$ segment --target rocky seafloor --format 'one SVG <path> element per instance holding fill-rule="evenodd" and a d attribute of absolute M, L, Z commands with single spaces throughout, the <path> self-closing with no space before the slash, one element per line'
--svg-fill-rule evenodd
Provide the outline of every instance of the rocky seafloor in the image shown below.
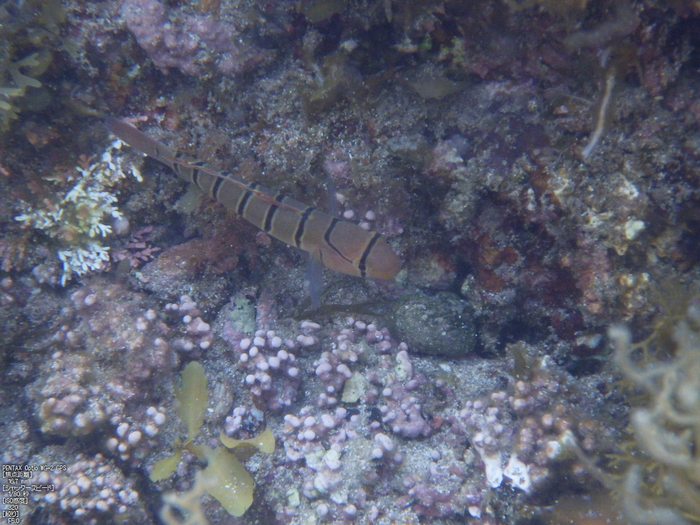
<path fill-rule="evenodd" d="M 0 439 L 5 476 L 2 512 L 24 524 L 196 523 L 267 524 L 433 524 L 507 525 L 685 524 L 700 523 L 700 307 L 697 296 L 700 255 L 700 5 L 694 1 L 532 0 L 520 1 L 310 0 L 292 1 L 12 0 L 0 4 L 0 321 L 1 333 Z M 272 238 L 192 189 L 168 168 L 109 135 L 102 121 L 107 116 L 127 120 L 169 147 L 382 234 L 403 262 L 394 281 L 363 279 L 325 271 L 322 280 L 309 269 L 307 254 Z M 202 365 L 199 383 L 186 374 L 194 361 Z M 276 444 L 271 454 L 261 439 L 270 432 Z"/>

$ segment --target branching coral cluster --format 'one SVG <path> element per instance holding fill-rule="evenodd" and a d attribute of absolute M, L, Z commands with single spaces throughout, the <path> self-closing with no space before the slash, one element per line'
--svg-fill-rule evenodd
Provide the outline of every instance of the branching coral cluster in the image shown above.
<path fill-rule="evenodd" d="M 105 445 L 109 451 L 118 454 L 123 461 L 131 460 L 138 465 L 154 449 L 156 444 L 152 439 L 159 433 L 167 418 L 164 407 L 157 408 L 150 405 L 148 408 L 130 416 L 129 421 L 120 416 L 113 417 L 110 422 L 115 426 L 114 435 L 106 440 Z"/>
<path fill-rule="evenodd" d="M 178 302 L 167 304 L 161 314 L 151 307 L 143 296 L 126 291 L 123 287 L 94 281 L 90 286 L 81 287 L 70 295 L 70 307 L 64 308 L 56 331 L 39 344 L 53 350 L 39 372 L 38 378 L 26 388 L 43 433 L 63 436 L 69 439 L 84 436 L 99 436 L 97 444 L 105 454 L 92 457 L 79 456 L 67 464 L 67 471 L 43 472 L 39 482 L 56 487 L 41 497 L 35 497 L 35 504 L 68 512 L 83 523 L 116 521 L 145 522 L 144 511 L 137 489 L 107 457 L 135 467 L 165 447 L 164 426 L 169 418 L 166 407 L 153 404 L 151 390 L 159 380 L 170 377 L 170 373 L 180 360 L 177 351 L 189 357 L 208 348 L 212 340 L 208 324 L 203 321 L 196 302 L 184 295 Z M 21 450 L 21 426 L 15 438 L 18 444 L 8 451 L 7 459 L 13 460 Z"/>
<path fill-rule="evenodd" d="M 623 496 L 627 518 L 636 525 L 651 524 L 683 525 L 700 520 L 700 461 L 697 450 L 700 445 L 700 303 L 693 301 L 689 306 L 685 317 L 673 329 L 673 355 L 669 361 L 639 362 L 639 351 L 645 346 L 632 344 L 630 331 L 620 326 L 610 329 L 610 336 L 615 343 L 617 361 L 625 376 L 644 391 L 651 398 L 648 406 L 634 410 L 631 419 L 637 444 L 642 451 L 650 457 L 655 467 L 660 471 L 659 478 L 654 480 L 647 477 L 639 465 L 632 466 L 627 473 Z M 660 487 L 665 498 L 649 503 L 648 486 L 653 482 Z"/>
<path fill-rule="evenodd" d="M 166 314 L 172 317 L 179 318 L 183 326 L 181 330 L 183 336 L 173 339 L 172 345 L 178 351 L 187 353 L 194 357 L 198 356 L 201 352 L 209 348 L 213 340 L 210 325 L 203 321 L 201 317 L 202 313 L 197 304 L 190 296 L 182 295 L 178 303 L 170 303 L 166 304 L 165 309 Z"/>
<path fill-rule="evenodd" d="M 228 342 L 215 338 L 223 325 L 220 318 L 210 326 L 198 304 L 188 295 L 156 309 L 146 297 L 94 278 L 67 298 L 55 331 L 42 344 L 50 356 L 27 391 L 44 432 L 69 438 L 99 435 L 102 454 L 124 465 L 153 467 L 152 479 L 163 490 L 182 491 L 167 496 L 167 509 L 179 508 L 192 516 L 221 516 L 234 507 L 221 507 L 202 495 L 217 489 L 195 480 L 204 460 L 214 466 L 205 477 L 210 480 L 221 458 L 229 459 L 228 440 L 260 437 L 264 428 L 283 445 L 278 453 L 249 462 L 248 487 L 254 478 L 265 490 L 248 512 L 257 513 L 264 507 L 274 511 L 278 523 L 301 524 L 309 515 L 320 522 L 336 520 L 361 524 L 416 521 L 420 519 L 468 517 L 474 524 L 496 523 L 488 494 L 509 489 L 494 484 L 494 472 L 525 491 L 535 492 L 555 477 L 551 466 L 562 459 L 568 438 L 593 455 L 600 450 L 600 429 L 575 414 L 576 395 L 551 361 L 532 360 L 529 372 L 486 395 L 474 392 L 469 396 L 449 378 L 451 366 L 444 365 L 439 373 L 425 367 L 425 360 L 378 323 L 354 317 L 326 325 L 307 320 L 295 325 L 279 323 L 272 329 L 231 333 Z M 209 358 L 223 361 L 224 381 L 195 407 L 192 401 L 200 396 L 192 389 L 179 389 L 176 395 L 189 440 L 183 444 L 171 397 L 155 398 L 153 392 L 166 392 L 177 361 L 201 355 L 210 375 L 216 373 Z M 87 523 L 103 504 L 95 500 L 79 521 Z M 162 460 L 163 452 L 173 449 L 176 455 Z M 76 508 L 90 500 L 87 492 Z M 234 512 L 244 512 L 251 500 Z M 117 503 L 108 512 L 120 512 Z M 41 499 L 38 505 L 54 505 Z"/>
<path fill-rule="evenodd" d="M 405 457 L 400 445 L 403 439 L 425 438 L 433 431 L 420 403 L 426 379 L 414 371 L 407 346 L 392 339 L 388 330 L 378 328 L 375 324 L 351 318 L 344 327 L 333 333 L 329 347 L 313 360 L 303 360 L 309 366 L 304 372 L 312 378 L 307 384 L 307 405 L 285 413 L 281 439 L 287 466 L 278 472 L 297 471 L 301 476 L 301 485 L 294 489 L 295 496 L 276 508 L 280 522 L 297 523 L 310 510 L 319 520 L 376 520 L 381 513 L 380 504 L 363 486 L 370 485 L 380 492 L 390 491 L 397 469 L 405 468 Z M 305 321 L 301 328 L 303 333 L 296 339 L 301 351 L 306 352 L 323 341 L 318 335 L 319 325 Z M 237 407 L 228 421 L 235 432 L 245 423 L 249 412 L 243 407 Z M 358 404 L 376 407 L 371 415 L 353 407 Z M 423 494 L 422 481 L 412 484 L 417 494 Z"/>
<path fill-rule="evenodd" d="M 77 455 L 67 463 L 48 464 L 38 456 L 32 466 L 38 470 L 33 473 L 33 483 L 42 486 L 49 486 L 53 490 L 31 492 L 33 501 L 46 507 L 52 512 L 64 511 L 80 522 L 85 523 L 125 522 L 137 523 L 145 520 L 146 516 L 133 480 L 127 479 L 111 460 L 99 453 L 92 456 Z"/>
<path fill-rule="evenodd" d="M 62 265 L 61 285 L 65 286 L 73 277 L 104 270 L 110 265 L 109 248 L 100 241 L 112 233 L 112 221 L 125 219 L 117 205 L 118 184 L 129 175 L 142 182 L 139 170 L 123 158 L 120 153 L 122 142 L 118 140 L 109 145 L 96 161 L 87 166 L 76 166 L 62 181 L 59 175 L 54 181 L 61 186 L 54 199 L 47 199 L 39 204 L 22 203 L 23 213 L 14 218 L 26 226 L 39 231 L 58 241 L 57 256 Z"/>
<path fill-rule="evenodd" d="M 601 444 L 596 438 L 596 426 L 593 422 L 584 420 L 577 421 L 573 416 L 575 409 L 566 401 L 570 396 L 557 374 L 553 374 L 545 358 L 536 364 L 532 379 L 516 381 L 508 391 L 495 391 L 485 399 L 466 400 L 464 407 L 454 419 L 453 429 L 457 434 L 466 433 L 482 461 L 487 482 L 493 488 L 499 487 L 506 477 L 512 485 L 526 492 L 530 492 L 549 478 L 549 469 L 554 461 L 565 459 L 570 456 L 570 447 L 579 444 L 588 452 L 594 452 Z"/>
<path fill-rule="evenodd" d="M 226 435 L 250 435 L 260 430 L 264 418 L 284 409 L 283 425 L 278 434 L 284 450 L 282 461 L 275 468 L 275 487 L 285 487 L 286 495 L 273 497 L 279 523 L 298 524 L 310 515 L 323 522 L 335 519 L 357 523 L 380 523 L 416 519 L 467 515 L 477 523 L 494 523 L 488 495 L 506 479 L 524 495 L 536 492 L 552 481 L 555 464 L 572 470 L 581 481 L 587 479 L 585 470 L 570 453 L 574 447 L 596 455 L 608 443 L 601 426 L 582 415 L 575 390 L 568 387 L 565 375 L 547 358 L 536 358 L 534 349 L 525 345 L 518 346 L 529 364 L 523 378 L 492 394 L 461 400 L 462 409 L 435 410 L 436 398 L 454 399 L 454 389 L 446 378 L 425 377 L 416 367 L 415 357 L 406 343 L 398 343 L 387 329 L 354 317 L 328 336 L 321 325 L 307 321 L 301 323 L 299 336 L 285 337 L 283 331 L 261 330 L 233 345 L 244 388 L 251 394 L 255 407 L 239 402 L 224 421 Z M 397 509 L 386 511 L 386 501 L 392 501 Z"/>
<path fill-rule="evenodd" d="M 297 338 L 301 343 L 296 342 L 290 339 L 284 340 L 273 331 L 257 330 L 253 339 L 247 338 L 242 339 L 238 345 L 239 354 L 238 359 L 238 367 L 248 372 L 245 378 L 246 387 L 257 400 L 271 410 L 279 410 L 290 405 L 296 398 L 298 389 L 300 385 L 299 370 L 295 365 L 296 357 L 293 351 L 301 344 L 308 346 L 316 344 L 316 340 L 312 335 L 300 334 Z"/>
<path fill-rule="evenodd" d="M 179 353 L 194 355 L 209 347 L 212 338 L 208 324 L 202 321 L 197 304 L 184 295 L 179 302 L 166 305 L 163 315 L 146 306 L 143 296 L 130 293 L 120 286 L 94 283 L 89 287 L 83 287 L 71 294 L 72 310 L 65 309 L 63 322 L 44 344 L 55 350 L 42 368 L 38 378 L 27 390 L 35 404 L 44 432 L 65 435 L 88 435 L 107 421 L 117 432 L 107 440 L 110 449 L 127 459 L 139 448 L 142 456 L 148 448 L 146 441 L 156 435 L 165 418 L 162 408 L 148 406 L 133 414 L 128 407 L 147 393 L 150 382 L 167 375 L 179 363 Z M 165 322 L 171 315 L 177 319 L 169 325 Z"/>

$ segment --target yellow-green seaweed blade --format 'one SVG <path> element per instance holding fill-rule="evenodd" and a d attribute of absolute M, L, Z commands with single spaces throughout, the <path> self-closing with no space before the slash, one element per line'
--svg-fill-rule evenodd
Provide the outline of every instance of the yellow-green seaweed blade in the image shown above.
<path fill-rule="evenodd" d="M 176 450 L 175 454 L 168 458 L 155 462 L 154 467 L 150 475 L 151 481 L 156 482 L 169 478 L 171 474 L 175 471 L 182 457 L 182 450 Z"/>
<path fill-rule="evenodd" d="M 253 502 L 254 481 L 241 462 L 234 456 L 224 449 L 217 449 L 212 451 L 208 458 L 208 464 L 204 472 L 203 477 L 207 487 L 207 491 L 212 497 L 216 498 L 229 514 L 238 517 L 243 515 Z"/>
<path fill-rule="evenodd" d="M 244 440 L 239 440 L 231 438 L 222 433 L 220 435 L 220 439 L 223 445 L 230 449 L 234 449 L 243 445 L 249 445 L 255 447 L 261 452 L 268 454 L 274 453 L 275 447 L 275 440 L 272 433 L 268 428 L 255 437 Z"/>
<path fill-rule="evenodd" d="M 207 380 L 202 365 L 197 362 L 191 362 L 186 366 L 181 375 L 181 386 L 177 393 L 177 399 L 179 403 L 180 418 L 187 428 L 187 439 L 184 444 L 189 443 L 198 433 L 203 423 L 204 418 L 204 414 L 207 408 L 208 402 Z"/>

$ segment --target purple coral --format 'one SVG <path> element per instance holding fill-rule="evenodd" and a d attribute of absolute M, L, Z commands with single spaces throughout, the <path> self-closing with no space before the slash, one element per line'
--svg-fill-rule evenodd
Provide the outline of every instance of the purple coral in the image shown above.
<path fill-rule="evenodd" d="M 272 410 L 278 410 L 290 405 L 295 400 L 300 383 L 299 370 L 295 364 L 296 357 L 292 350 L 296 348 L 296 344 L 291 340 L 284 340 L 273 331 L 258 330 L 253 339 L 245 338 L 238 343 L 239 360 L 238 367 L 248 372 L 245 378 L 245 384 L 253 396 Z M 300 335 L 300 338 L 308 337 Z"/>
<path fill-rule="evenodd" d="M 33 500 L 56 511 L 60 510 L 68 513 L 80 523 L 97 523 L 122 522 L 143 523 L 146 519 L 146 514 L 140 500 L 140 496 L 133 481 L 129 479 L 109 460 L 99 453 L 91 457 L 79 454 L 66 463 L 60 462 L 51 463 L 37 456 L 31 466 L 37 470 L 33 474 L 35 486 L 50 488 L 31 492 Z"/>
<path fill-rule="evenodd" d="M 210 325 L 203 321 L 201 317 L 202 313 L 197 304 L 188 295 L 182 295 L 178 303 L 168 303 L 165 307 L 165 312 L 169 315 L 181 321 L 182 325 L 181 331 L 182 335 L 173 339 L 173 348 L 179 351 L 189 353 L 191 357 L 196 357 L 200 355 L 201 351 L 207 350 L 210 346 L 212 342 L 212 337 Z"/>
<path fill-rule="evenodd" d="M 187 75 L 202 75 L 209 70 L 208 64 L 215 61 L 216 69 L 225 74 L 237 74 L 251 70 L 263 60 L 264 56 L 249 45 L 240 43 L 237 30 L 233 25 L 213 20 L 211 17 L 198 15 L 183 15 L 180 20 L 176 20 L 163 4 L 154 0 L 125 0 L 122 6 L 122 15 L 128 28 L 133 34 L 139 44 L 157 67 L 167 73 L 169 68 L 175 68 Z"/>
<path fill-rule="evenodd" d="M 33 400 L 44 432 L 63 435 L 87 435 L 108 421 L 115 427 L 126 422 L 139 400 L 143 400 L 154 382 L 170 373 L 179 362 L 178 351 L 193 356 L 209 348 L 213 339 L 208 323 L 204 322 L 197 304 L 187 296 L 182 296 L 179 302 L 166 305 L 164 315 L 148 307 L 144 296 L 129 292 L 121 286 L 95 282 L 89 286 L 81 287 L 70 296 L 72 308 L 64 308 L 63 325 L 44 343 L 54 350 L 43 365 L 38 378 L 29 388 L 28 393 Z M 145 426 L 138 430 L 148 435 L 152 425 L 160 416 L 149 417 L 140 422 Z M 176 319 L 168 325 L 165 321 L 167 315 Z"/>
<path fill-rule="evenodd" d="M 111 419 L 111 423 L 116 426 L 113 436 L 106 440 L 105 445 L 110 452 L 117 453 L 123 461 L 131 460 L 137 464 L 158 446 L 163 447 L 162 443 L 156 443 L 152 440 L 159 432 L 166 420 L 166 414 L 163 407 L 150 406 L 146 409 L 139 409 L 127 419 L 120 416 Z"/>

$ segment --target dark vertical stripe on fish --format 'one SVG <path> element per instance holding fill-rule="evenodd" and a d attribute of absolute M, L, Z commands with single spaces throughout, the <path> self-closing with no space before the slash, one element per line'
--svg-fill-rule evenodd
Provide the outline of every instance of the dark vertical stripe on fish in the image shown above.
<path fill-rule="evenodd" d="M 252 195 L 252 191 L 248 190 L 243 195 L 237 207 L 236 212 L 238 215 L 243 216 L 244 211 L 249 199 Z"/>
<path fill-rule="evenodd" d="M 308 207 L 302 214 L 297 230 L 294 237 L 295 246 L 300 247 L 301 239 L 302 239 L 306 223 L 309 217 L 314 210 L 314 207 Z"/>
<path fill-rule="evenodd" d="M 371 240 L 369 242 L 363 253 L 358 266 L 362 277 L 365 277 L 366 273 L 366 266 L 367 260 L 374 246 L 378 240 L 382 236 L 378 233 L 375 233 Z"/>
<path fill-rule="evenodd" d="M 341 222 L 339 219 L 332 217 L 331 222 L 324 235 L 324 239 L 329 246 L 342 258 L 349 262 L 351 262 L 342 251 L 337 248 L 331 239 L 331 235 L 333 231 L 337 224 Z"/>
<path fill-rule="evenodd" d="M 266 233 L 270 232 L 272 225 L 272 221 L 279 207 L 275 205 L 270 205 L 265 217 L 264 225 L 263 229 Z"/>
<path fill-rule="evenodd" d="M 223 178 L 217 178 L 214 182 L 214 183 L 211 190 L 211 197 L 215 199 L 216 200 L 218 200 L 218 195 L 220 188 L 223 183 L 225 179 Z"/>

